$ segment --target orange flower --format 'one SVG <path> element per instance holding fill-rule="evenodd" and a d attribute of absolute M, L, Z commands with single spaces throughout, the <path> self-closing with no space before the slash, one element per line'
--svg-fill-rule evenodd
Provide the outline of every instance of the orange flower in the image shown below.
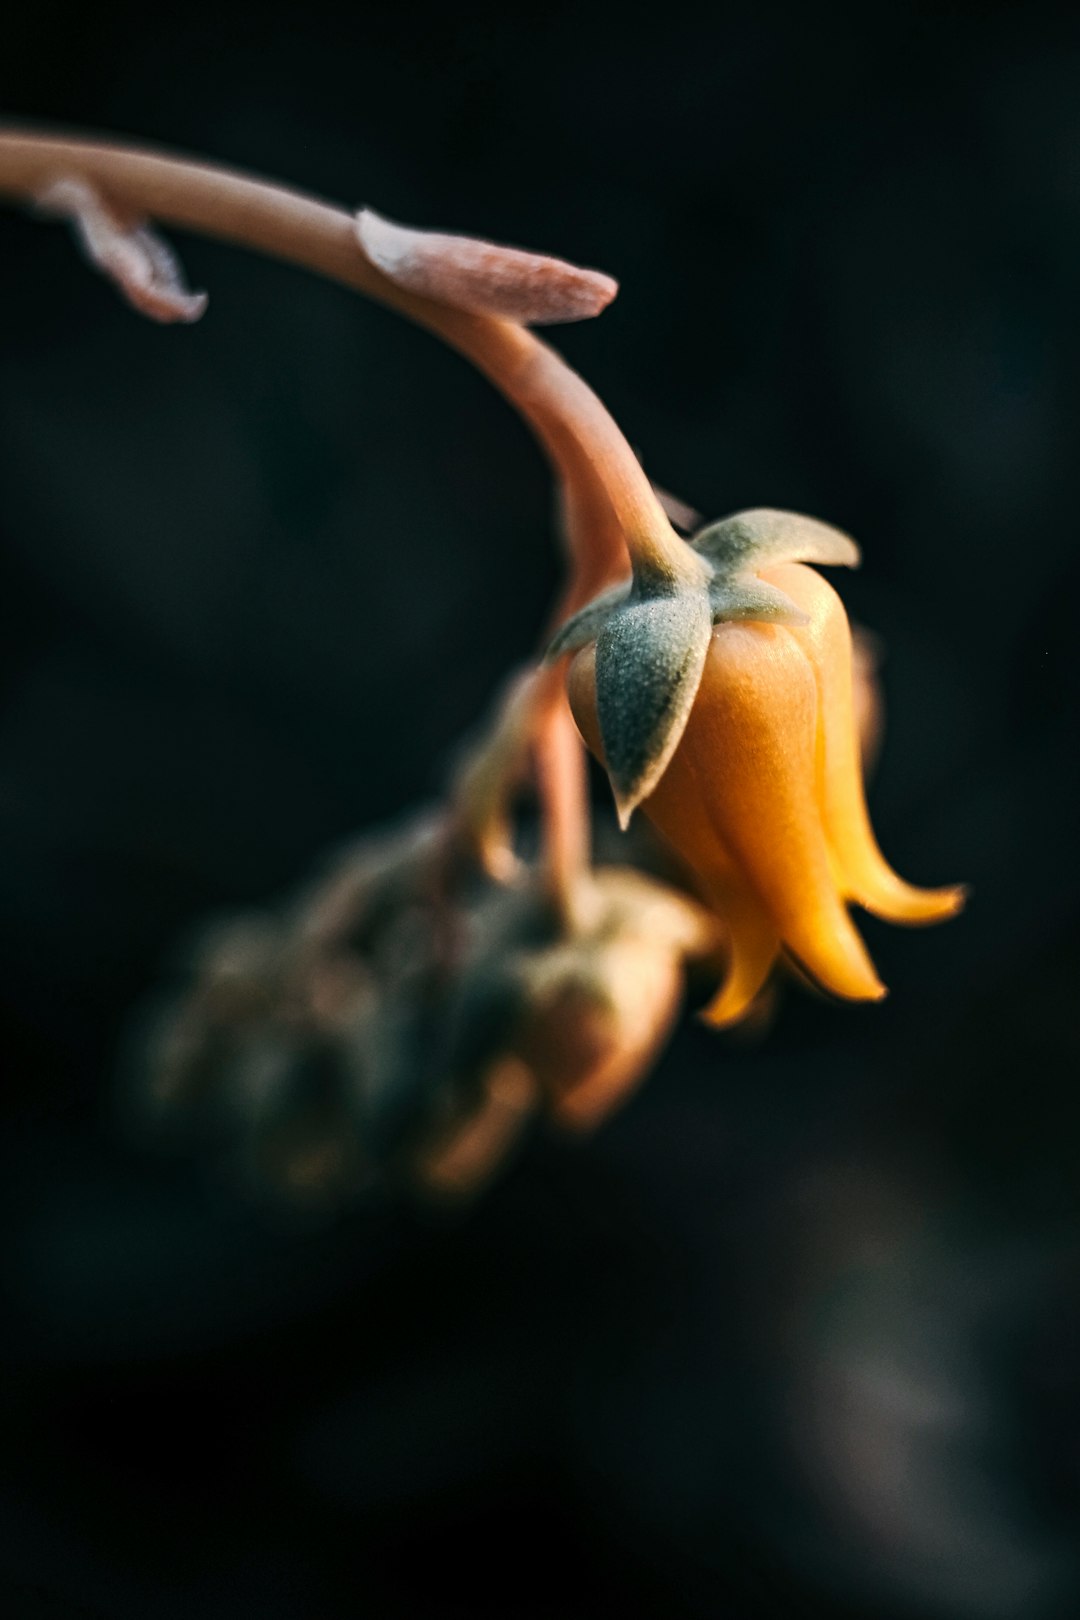
<path fill-rule="evenodd" d="M 754 511 L 705 530 L 692 544 L 709 561 L 711 613 L 695 682 L 692 667 L 701 638 L 696 629 L 657 659 L 655 644 L 638 646 L 626 625 L 650 596 L 637 585 L 580 616 L 557 637 L 552 651 L 572 650 L 588 631 L 600 641 L 579 651 L 570 669 L 568 696 L 588 747 L 608 765 L 625 820 L 636 803 L 691 867 L 704 894 L 724 921 L 730 939 L 728 976 L 705 1015 L 719 1026 L 742 1018 L 783 949 L 827 990 L 851 1000 L 877 1000 L 886 994 L 847 910 L 849 900 L 892 922 L 924 924 L 952 916 L 964 902 L 961 888 L 915 889 L 895 874 L 879 851 L 866 810 L 853 701 L 851 636 L 845 611 L 833 588 L 814 570 L 788 558 L 854 563 L 859 554 L 845 536 L 792 514 Z M 692 669 L 682 691 L 674 681 L 675 738 L 660 722 L 647 744 L 626 735 L 634 689 L 644 687 L 649 713 L 661 710 L 663 695 L 647 672 L 661 663 L 665 685 L 672 670 Z M 642 666 L 634 678 L 611 677 L 612 639 Z M 679 616 L 662 609 L 667 625 L 694 621 L 689 604 Z M 628 621 L 611 637 L 607 629 L 620 610 Z M 687 588 L 664 588 L 663 596 L 684 595 Z M 658 773 L 647 762 L 662 758 Z"/>

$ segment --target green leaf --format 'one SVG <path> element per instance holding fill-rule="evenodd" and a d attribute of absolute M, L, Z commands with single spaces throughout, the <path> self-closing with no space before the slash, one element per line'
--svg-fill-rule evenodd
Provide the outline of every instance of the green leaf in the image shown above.
<path fill-rule="evenodd" d="M 692 587 L 649 589 L 638 582 L 630 598 L 610 616 L 597 638 L 596 677 L 598 716 L 604 753 L 622 828 L 626 827 L 635 807 L 654 790 L 682 736 L 700 682 L 712 632 L 712 613 L 707 589 Z"/>
<path fill-rule="evenodd" d="M 860 560 L 859 550 L 854 541 L 840 530 L 805 515 L 762 507 L 735 514 L 703 529 L 690 542 L 692 548 L 709 561 L 717 573 L 728 578 L 748 573 L 756 573 L 760 568 L 784 562 L 799 562 L 856 567 Z"/>

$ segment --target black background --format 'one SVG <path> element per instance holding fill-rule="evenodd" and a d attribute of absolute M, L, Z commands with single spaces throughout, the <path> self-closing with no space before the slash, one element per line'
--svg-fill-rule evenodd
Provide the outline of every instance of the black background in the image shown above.
<path fill-rule="evenodd" d="M 906 6 L 457 10 L 205 5 L 175 8 L 30 5 L 4 19 L 0 104 L 8 114 L 150 138 L 408 219 L 548 250 L 617 274 L 624 290 L 602 320 L 554 335 L 612 408 L 656 478 L 711 516 L 759 503 L 811 511 L 855 533 L 866 563 L 842 588 L 855 616 L 883 636 L 888 723 L 872 804 L 884 850 L 913 882 L 970 881 L 968 914 L 926 934 L 865 925 L 891 999 L 880 1008 L 836 1008 L 792 990 L 762 1042 L 685 1028 L 643 1093 L 586 1145 L 539 1137 L 476 1207 L 450 1218 L 391 1201 L 319 1226 L 274 1217 L 194 1161 L 155 1158 L 126 1141 L 111 1079 L 124 1018 L 181 931 L 208 911 L 274 896 L 339 840 L 437 792 L 456 741 L 536 642 L 558 582 L 547 474 L 526 432 L 485 384 L 425 335 L 315 277 L 199 239 L 176 240 L 193 285 L 211 290 L 209 314 L 191 330 L 144 324 L 78 261 L 65 232 L 8 212 L 0 220 L 0 819 L 4 1057 L 0 1569 L 16 1611 L 114 1617 L 769 1615 L 984 1617 L 1074 1615 L 1080 1478 L 1076 770 L 1078 556 L 1074 471 L 1080 421 L 1080 29 L 1028 8 Z"/>

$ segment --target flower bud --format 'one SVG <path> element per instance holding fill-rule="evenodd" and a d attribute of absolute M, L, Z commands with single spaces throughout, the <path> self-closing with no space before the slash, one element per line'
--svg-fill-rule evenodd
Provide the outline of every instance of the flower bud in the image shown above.
<path fill-rule="evenodd" d="M 537 1076 L 556 1121 L 571 1129 L 591 1129 L 624 1101 L 646 1075 L 677 1018 L 683 995 L 686 960 L 706 953 L 716 943 L 712 921 L 693 901 L 629 869 L 604 869 L 594 875 L 597 907 L 586 928 L 524 964 L 524 1004 L 514 1038 L 514 1048 Z"/>
<path fill-rule="evenodd" d="M 866 810 L 854 706 L 851 636 L 843 606 L 829 584 L 811 568 L 784 559 L 784 514 L 747 514 L 698 537 L 696 544 L 726 571 L 721 589 L 731 598 L 763 587 L 764 601 L 787 602 L 787 615 L 770 608 L 770 623 L 751 610 L 732 615 L 717 610 L 718 585 L 710 586 L 715 619 L 692 700 L 683 689 L 677 701 L 687 712 L 675 746 L 641 807 L 693 871 L 701 891 L 727 926 L 729 958 L 727 978 L 705 1016 L 720 1026 L 742 1018 L 783 948 L 822 987 L 847 1000 L 877 1000 L 886 994 L 846 908 L 850 900 L 891 921 L 922 924 L 952 916 L 964 902 L 961 888 L 922 890 L 907 884 L 892 871 L 878 849 Z M 596 647 L 585 647 L 570 666 L 569 697 L 576 721 L 593 753 L 608 759 Z M 809 554 L 796 528 L 788 556 Z M 652 708 L 659 711 L 662 695 L 652 694 Z M 839 551 L 820 560 L 844 561 Z"/>

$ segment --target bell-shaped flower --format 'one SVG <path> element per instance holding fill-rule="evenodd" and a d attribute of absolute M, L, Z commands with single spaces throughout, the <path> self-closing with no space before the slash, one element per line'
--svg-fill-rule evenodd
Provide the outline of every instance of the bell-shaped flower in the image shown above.
<path fill-rule="evenodd" d="M 729 961 L 726 979 L 705 1016 L 719 1026 L 743 1017 L 783 949 L 826 990 L 851 1000 L 878 1000 L 885 992 L 848 912 L 848 901 L 899 924 L 930 923 L 953 915 L 964 902 L 961 888 L 917 889 L 898 877 L 879 851 L 866 810 L 854 704 L 851 636 L 844 607 L 829 583 L 806 563 L 856 565 L 858 548 L 836 529 L 794 514 L 757 509 L 711 525 L 690 543 L 706 566 L 703 580 L 642 577 L 608 592 L 565 625 L 553 642 L 551 656 L 577 650 L 568 678 L 571 706 L 588 746 L 607 766 L 624 826 L 637 804 L 687 863 L 727 929 Z"/>

